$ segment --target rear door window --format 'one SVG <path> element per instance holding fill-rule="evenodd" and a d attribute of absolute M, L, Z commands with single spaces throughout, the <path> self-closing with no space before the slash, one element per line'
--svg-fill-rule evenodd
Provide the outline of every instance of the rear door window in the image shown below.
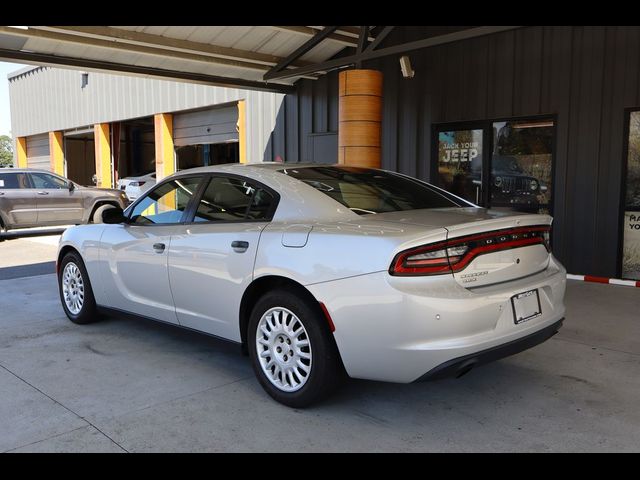
<path fill-rule="evenodd" d="M 274 197 L 270 192 L 246 180 L 232 177 L 214 176 L 210 181 L 199 202 L 193 222 L 223 222 L 253 220 L 268 220 L 273 205 Z"/>
<path fill-rule="evenodd" d="M 0 190 L 15 189 L 25 189 L 30 188 L 28 177 L 25 173 L 15 172 L 0 172 Z"/>

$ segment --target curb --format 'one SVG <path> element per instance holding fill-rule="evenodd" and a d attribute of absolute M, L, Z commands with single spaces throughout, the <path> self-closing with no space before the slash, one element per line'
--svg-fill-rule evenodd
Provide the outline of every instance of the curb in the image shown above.
<path fill-rule="evenodd" d="M 611 278 L 594 276 L 590 275 L 579 275 L 567 274 L 567 279 L 590 282 L 608 284 L 636 287 L 640 287 L 640 281 L 630 280 L 626 280 Z"/>

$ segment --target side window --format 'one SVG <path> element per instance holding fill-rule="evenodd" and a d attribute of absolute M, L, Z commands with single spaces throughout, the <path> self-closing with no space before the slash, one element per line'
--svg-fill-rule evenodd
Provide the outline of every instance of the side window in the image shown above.
<path fill-rule="evenodd" d="M 0 190 L 11 189 L 25 189 L 30 188 L 27 175 L 24 173 L 0 173 Z"/>
<path fill-rule="evenodd" d="M 274 199 L 273 195 L 263 188 L 258 188 L 252 200 L 251 204 L 247 213 L 247 217 L 250 219 L 259 220 L 268 218 Z"/>
<path fill-rule="evenodd" d="M 199 177 L 189 177 L 191 178 L 178 179 L 165 183 L 151 190 L 135 207 L 132 212 L 130 217 L 131 223 L 143 225 L 148 224 L 162 224 L 179 223 L 190 200 L 197 190 L 203 178 Z"/>
<path fill-rule="evenodd" d="M 68 183 L 64 180 L 55 176 L 43 173 L 30 173 L 35 189 L 68 189 Z"/>
<path fill-rule="evenodd" d="M 269 192 L 246 181 L 229 177 L 213 177 L 204 192 L 199 204 L 193 222 L 231 221 L 242 221 L 248 219 L 262 219 L 267 217 L 273 198 Z"/>

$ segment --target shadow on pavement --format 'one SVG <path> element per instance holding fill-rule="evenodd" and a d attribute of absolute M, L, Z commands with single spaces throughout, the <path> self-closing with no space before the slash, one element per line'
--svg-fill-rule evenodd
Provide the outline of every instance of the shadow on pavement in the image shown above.
<path fill-rule="evenodd" d="M 0 233 L 0 242 L 7 240 L 12 240 L 21 238 L 43 236 L 58 235 L 63 233 L 68 227 L 61 227 L 57 228 L 29 229 L 18 229 Z"/>
<path fill-rule="evenodd" d="M 55 261 L 50 261 L 48 262 L 43 262 L 39 263 L 15 266 L 0 268 L 0 280 L 6 280 L 10 279 L 35 276 L 55 273 Z"/>

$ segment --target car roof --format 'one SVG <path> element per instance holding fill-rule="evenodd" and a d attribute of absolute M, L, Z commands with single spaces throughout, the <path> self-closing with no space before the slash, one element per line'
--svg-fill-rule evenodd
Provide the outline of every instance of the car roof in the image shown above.
<path fill-rule="evenodd" d="M 253 163 L 232 163 L 192 168 L 179 171 L 174 174 L 175 176 L 182 175 L 187 175 L 197 173 L 212 173 L 216 172 L 229 173 L 234 173 L 238 175 L 245 175 L 250 176 L 253 174 L 261 175 L 279 172 L 279 171 L 293 168 L 297 169 L 306 168 L 330 167 L 335 168 L 354 168 L 354 166 L 339 164 L 300 163 L 265 162 L 257 162 Z M 371 170 L 380 170 L 369 167 L 359 167 Z"/>
<path fill-rule="evenodd" d="M 50 171 L 42 169 L 27 168 L 7 167 L 3 167 L 1 168 L 0 169 L 0 173 L 7 173 L 11 172 L 16 173 L 44 173 L 56 175 L 58 175 Z"/>
<path fill-rule="evenodd" d="M 239 175 L 242 170 L 256 168 L 270 170 L 280 170 L 288 168 L 305 168 L 323 166 L 343 167 L 345 165 L 334 164 L 295 163 L 269 162 L 254 162 L 252 163 L 231 163 L 193 168 L 181 171 L 178 173 L 187 172 L 193 173 L 198 172 L 213 172 L 237 170 Z"/>
<path fill-rule="evenodd" d="M 291 176 L 280 172 L 281 170 L 320 167 L 349 168 L 343 165 L 285 163 L 279 162 L 261 162 L 242 164 L 237 163 L 193 168 L 180 171 L 163 179 L 179 178 L 201 174 L 222 173 L 233 174 L 255 180 L 275 190 L 281 198 L 274 220 L 283 221 L 306 219 L 334 219 L 342 221 L 358 218 L 357 214 L 347 209 L 330 197 L 304 182 Z"/>

